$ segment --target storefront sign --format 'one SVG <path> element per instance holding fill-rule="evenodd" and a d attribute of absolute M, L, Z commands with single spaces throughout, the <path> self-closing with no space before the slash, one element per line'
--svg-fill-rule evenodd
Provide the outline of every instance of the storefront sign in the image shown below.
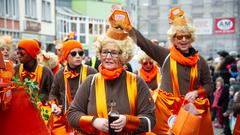
<path fill-rule="evenodd" d="M 193 20 L 193 24 L 196 28 L 196 34 L 203 35 L 211 35 L 212 33 L 213 26 L 213 22 L 212 19 L 195 19 Z"/>
<path fill-rule="evenodd" d="M 218 34 L 231 34 L 235 33 L 235 18 L 216 18 L 215 21 L 215 33 Z"/>
<path fill-rule="evenodd" d="M 25 21 L 25 29 L 23 30 L 27 31 L 38 32 L 41 30 L 41 24 L 37 22 L 30 21 L 26 20 L 28 21 Z"/>

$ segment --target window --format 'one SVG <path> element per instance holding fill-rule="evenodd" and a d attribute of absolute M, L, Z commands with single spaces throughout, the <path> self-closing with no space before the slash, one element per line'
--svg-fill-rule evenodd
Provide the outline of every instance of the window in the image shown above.
<path fill-rule="evenodd" d="M 43 0 L 42 3 L 42 20 L 49 21 L 51 21 L 51 5 L 49 1 Z"/>
<path fill-rule="evenodd" d="M 93 34 L 93 24 L 89 23 L 89 34 Z"/>
<path fill-rule="evenodd" d="M 18 17 L 18 12 L 15 11 L 18 11 L 18 5 L 19 7 L 18 0 L 0 0 L 0 14 L 1 16 L 5 16 L 7 18 L 14 18 Z"/>
<path fill-rule="evenodd" d="M 85 24 L 84 23 L 80 23 L 80 32 L 81 34 L 85 34 Z"/>
<path fill-rule="evenodd" d="M 98 34 L 98 24 L 94 24 L 94 34 Z"/>
<path fill-rule="evenodd" d="M 151 0 L 151 5 L 157 5 L 157 0 Z"/>
<path fill-rule="evenodd" d="M 81 43 L 85 44 L 86 42 L 86 37 L 84 36 L 79 36 L 80 40 Z"/>
<path fill-rule="evenodd" d="M 100 24 L 99 27 L 99 34 L 103 34 L 103 24 Z"/>
<path fill-rule="evenodd" d="M 5 0 L 0 0 L 0 4 L 1 2 L 0 7 L 0 15 L 2 15 L 2 17 L 5 13 L 4 10 L 5 12 L 4 7 L 5 7 L 4 4 Z"/>
<path fill-rule="evenodd" d="M 63 26 L 63 32 L 66 33 L 67 31 L 67 22 L 65 20 L 63 23 L 64 28 Z"/>
<path fill-rule="evenodd" d="M 5 1 L 5 12 L 7 16 L 9 13 L 9 1 Z"/>
<path fill-rule="evenodd" d="M 76 32 L 77 30 L 77 28 L 76 23 L 71 23 L 71 30 L 72 32 Z"/>
<path fill-rule="evenodd" d="M 107 25 L 106 25 L 106 28 L 105 31 L 106 29 L 105 33 L 109 28 L 111 26 Z"/>
<path fill-rule="evenodd" d="M 37 13 L 36 0 L 25 0 L 25 15 L 28 17 L 33 18 L 37 18 Z"/>
<path fill-rule="evenodd" d="M 18 0 L 13 0 L 13 16 L 16 18 L 20 17 L 19 16 L 19 11 L 18 8 L 19 10 L 19 5 Z"/>

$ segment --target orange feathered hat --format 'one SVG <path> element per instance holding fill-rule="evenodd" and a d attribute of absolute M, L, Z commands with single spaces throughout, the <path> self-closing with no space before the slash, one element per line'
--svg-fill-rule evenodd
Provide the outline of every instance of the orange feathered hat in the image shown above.
<path fill-rule="evenodd" d="M 83 47 L 81 43 L 75 40 L 69 40 L 63 43 L 62 54 L 62 59 L 65 60 L 67 59 L 68 55 L 72 49 L 79 48 L 83 50 Z"/>
<path fill-rule="evenodd" d="M 37 54 L 39 54 L 40 50 L 40 49 L 39 45 L 37 41 L 32 39 L 22 39 L 24 40 L 20 40 L 18 44 L 18 47 L 24 49 L 31 57 L 36 59 Z"/>

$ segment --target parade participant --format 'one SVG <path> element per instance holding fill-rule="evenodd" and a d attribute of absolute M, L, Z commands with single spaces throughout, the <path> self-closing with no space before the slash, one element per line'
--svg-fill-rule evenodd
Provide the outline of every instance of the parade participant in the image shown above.
<path fill-rule="evenodd" d="M 6 36 L 1 36 L 0 39 L 0 50 L 2 54 L 5 66 L 5 69 L 4 70 L 0 69 L 0 78 L 2 78 L 4 82 L 10 82 L 10 81 L 14 74 L 15 73 L 14 68 L 14 63 L 11 57 L 13 53 L 12 48 L 13 44 L 13 40 L 11 36 L 5 35 Z"/>
<path fill-rule="evenodd" d="M 147 120 L 140 118 L 144 116 L 151 120 L 151 127 L 154 127 L 155 121 L 154 104 L 148 89 L 149 89 L 143 79 L 123 69 L 123 65 L 131 60 L 133 56 L 134 43 L 128 36 L 128 34 L 118 29 L 110 28 L 105 35 L 100 35 L 95 43 L 96 49 L 96 53 L 102 63 L 99 67 L 99 73 L 95 75 L 89 76 L 79 89 L 69 109 L 68 118 L 69 123 L 76 129 L 84 134 L 103 134 L 113 132 L 117 132 L 121 134 L 130 134 L 142 132 L 146 132 L 148 129 L 148 125 Z M 118 119 L 111 122 L 111 107 L 114 106 L 117 118 Z"/>
<path fill-rule="evenodd" d="M 66 117 L 64 115 L 67 111 L 71 103 L 72 99 L 74 99 L 75 94 L 80 84 L 85 80 L 88 75 L 97 73 L 97 71 L 89 66 L 82 64 L 83 48 L 82 44 L 79 42 L 75 40 L 69 40 L 63 43 L 62 54 L 62 59 L 65 60 L 67 65 L 63 68 L 59 70 L 55 76 L 54 80 L 50 94 L 50 100 L 56 99 L 57 103 L 56 104 L 52 104 L 54 114 L 59 118 L 55 118 L 54 122 L 55 124 L 52 130 L 53 134 L 68 134 L 73 131 L 72 130 L 68 130 L 66 124 L 61 122 L 62 117 Z"/>
<path fill-rule="evenodd" d="M 151 90 L 153 90 L 157 89 L 160 85 L 160 70 L 155 61 L 150 58 L 145 52 L 141 51 L 138 55 L 138 61 L 140 65 L 141 63 L 141 67 L 137 74 L 141 76 L 145 81 L 148 85 Z"/>
<path fill-rule="evenodd" d="M 130 32 L 131 37 L 136 40 L 137 45 L 148 55 L 154 60 L 157 61 L 162 71 L 162 77 L 159 96 L 162 98 L 158 98 L 156 102 L 157 118 L 157 123 L 155 127 L 155 133 L 160 134 L 169 134 L 169 127 L 167 123 L 168 118 L 174 113 L 177 114 L 178 112 L 179 106 L 175 105 L 171 100 L 175 99 L 176 103 L 183 95 L 188 102 L 193 102 L 204 108 L 206 116 L 205 122 L 202 122 L 199 130 L 200 134 L 213 134 L 209 111 L 209 100 L 203 100 L 198 102 L 194 102 L 197 97 L 205 97 L 212 92 L 213 84 L 210 74 L 208 66 L 206 62 L 203 57 L 199 55 L 197 50 L 193 48 L 192 44 L 195 40 L 195 32 L 193 27 L 188 24 L 183 10 L 179 8 L 172 8 L 169 13 L 170 27 L 167 34 L 169 38 L 170 43 L 170 49 L 164 48 L 160 46 L 156 45 L 146 38 L 129 23 L 122 23 L 119 21 L 112 21 L 112 25 L 116 27 L 120 27 L 126 31 Z M 162 99 L 166 98 L 166 100 Z"/>
<path fill-rule="evenodd" d="M 54 76 L 62 66 L 62 65 L 58 63 L 58 59 L 57 55 L 51 52 L 41 52 L 43 53 L 39 56 L 38 54 L 39 58 L 39 60 L 38 58 L 40 64 L 42 64 L 50 69 L 51 69 L 51 70 L 53 73 Z"/>
<path fill-rule="evenodd" d="M 15 76 L 18 77 L 19 77 L 20 81 L 22 81 L 26 78 L 37 82 L 41 93 L 45 95 L 44 100 L 47 100 L 51 87 L 53 79 L 53 75 L 51 71 L 46 67 L 40 64 L 38 64 L 37 59 L 37 54 L 39 53 L 40 49 L 39 45 L 37 41 L 32 39 L 24 39 L 19 41 L 17 50 L 17 54 L 21 64 L 16 65 L 14 68 L 16 72 L 15 71 Z"/>
<path fill-rule="evenodd" d="M 0 39 L 0 50 L 2 51 L 4 60 L 9 60 L 12 58 L 10 58 L 12 51 L 13 41 L 12 37 L 11 37 L 7 35 L 3 36 L 1 36 Z"/>
<path fill-rule="evenodd" d="M 62 65 L 64 65 L 62 59 L 61 61 L 62 55 L 62 49 L 63 45 L 62 41 L 58 40 L 54 42 L 55 46 L 56 52 L 55 52 L 58 57 L 58 63 Z"/>
<path fill-rule="evenodd" d="M 98 68 L 101 63 L 101 62 L 96 56 L 92 56 L 86 63 L 86 65 L 92 66 L 91 67 L 96 69 L 98 72 Z"/>

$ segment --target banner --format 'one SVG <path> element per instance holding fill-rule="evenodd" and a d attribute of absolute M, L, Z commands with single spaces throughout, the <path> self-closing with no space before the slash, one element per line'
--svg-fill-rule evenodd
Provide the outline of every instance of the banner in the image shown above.
<path fill-rule="evenodd" d="M 212 29 L 213 23 L 212 19 L 194 19 L 193 22 L 193 26 L 196 27 L 196 34 L 201 35 L 211 35 L 212 33 Z"/>
<path fill-rule="evenodd" d="M 231 34 L 235 33 L 235 18 L 216 18 L 215 21 L 215 33 L 218 34 Z"/>

